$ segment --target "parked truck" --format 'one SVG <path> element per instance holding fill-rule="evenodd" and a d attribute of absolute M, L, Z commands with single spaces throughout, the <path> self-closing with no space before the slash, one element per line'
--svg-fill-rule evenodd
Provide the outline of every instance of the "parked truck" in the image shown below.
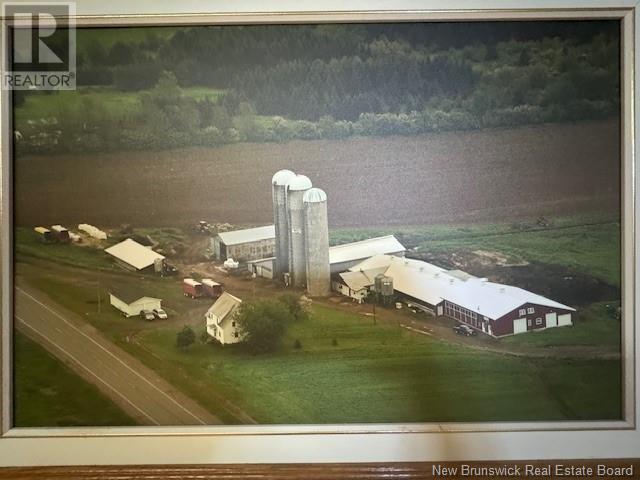
<path fill-rule="evenodd" d="M 191 278 L 183 279 L 183 285 L 182 283 L 183 290 L 183 294 L 185 297 L 189 297 L 193 299 L 198 298 L 204 295 L 204 291 L 203 284 Z"/>
<path fill-rule="evenodd" d="M 220 283 L 216 282 L 211 279 L 202 279 L 202 282 L 205 294 L 206 295 L 212 298 L 218 298 L 223 292 L 223 287 Z"/>

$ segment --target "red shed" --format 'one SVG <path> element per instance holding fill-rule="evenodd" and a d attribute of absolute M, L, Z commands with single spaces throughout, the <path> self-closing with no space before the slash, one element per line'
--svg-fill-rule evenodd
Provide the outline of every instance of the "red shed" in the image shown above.
<path fill-rule="evenodd" d="M 223 292 L 223 287 L 220 283 L 216 282 L 211 279 L 202 279 L 202 283 L 204 288 L 204 293 L 208 296 L 214 298 L 218 298 Z"/>
<path fill-rule="evenodd" d="M 190 278 L 187 278 L 183 280 L 182 288 L 183 286 L 183 295 L 187 297 L 196 298 L 203 296 L 204 293 L 203 284 Z"/>

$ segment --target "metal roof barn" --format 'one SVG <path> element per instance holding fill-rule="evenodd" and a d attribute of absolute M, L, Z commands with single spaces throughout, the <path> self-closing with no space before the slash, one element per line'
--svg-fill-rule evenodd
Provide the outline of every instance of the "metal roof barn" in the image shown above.
<path fill-rule="evenodd" d="M 141 270 L 153 266 L 156 260 L 165 260 L 164 256 L 150 249 L 131 239 L 126 239 L 126 240 L 106 249 L 105 252 L 111 255 L 120 261 L 132 267 L 137 270 Z"/>
<path fill-rule="evenodd" d="M 359 261 L 378 255 L 385 254 L 389 254 L 404 255 L 406 248 L 392 235 L 377 237 L 356 242 L 330 247 L 329 252 L 329 257 L 331 268 L 331 272 L 334 273 L 347 270 Z"/>
<path fill-rule="evenodd" d="M 423 261 L 384 255 L 379 255 L 353 266 L 349 271 L 365 273 L 368 278 L 374 277 L 373 273 L 378 272 L 387 264 L 384 274 L 393 278 L 394 290 L 431 305 L 436 305 L 445 300 L 492 319 L 497 319 L 506 315 L 525 304 L 534 304 L 573 312 L 575 309 L 532 292 L 516 287 L 492 282 L 458 270 L 449 271 Z"/>
<path fill-rule="evenodd" d="M 274 225 L 269 225 L 267 226 L 259 227 L 241 230 L 232 231 L 219 233 L 218 236 L 226 246 L 253 242 L 275 238 L 275 229 Z"/>

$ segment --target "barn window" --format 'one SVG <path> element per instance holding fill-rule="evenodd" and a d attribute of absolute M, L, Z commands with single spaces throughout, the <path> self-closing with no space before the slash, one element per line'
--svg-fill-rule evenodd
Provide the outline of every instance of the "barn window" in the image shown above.
<path fill-rule="evenodd" d="M 527 321 L 528 326 L 531 327 L 532 325 L 532 321 L 533 320 L 529 319 Z"/>
<path fill-rule="evenodd" d="M 234 321 L 232 321 L 232 327 L 235 327 L 236 326 L 236 322 Z"/>
<path fill-rule="evenodd" d="M 526 310 L 524 309 L 520 309 L 519 311 L 519 315 L 522 316 L 526 315 Z"/>
<path fill-rule="evenodd" d="M 542 325 L 542 319 L 543 318 L 539 317 L 537 318 L 536 319 L 536 325 L 538 326 Z"/>
<path fill-rule="evenodd" d="M 238 332 L 236 331 L 234 331 L 234 337 L 237 338 L 238 338 Z"/>
<path fill-rule="evenodd" d="M 529 307 L 528 309 L 528 313 L 531 314 L 535 313 L 535 309 L 533 307 Z"/>

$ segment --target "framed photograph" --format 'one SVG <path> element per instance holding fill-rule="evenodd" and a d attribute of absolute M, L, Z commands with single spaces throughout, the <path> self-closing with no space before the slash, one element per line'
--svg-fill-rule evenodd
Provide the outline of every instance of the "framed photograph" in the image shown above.
<path fill-rule="evenodd" d="M 359 1 L 347 10 L 315 2 L 223 5 L 194 1 L 160 5 L 149 2 L 3 2 L 2 7 L 2 93 L 0 106 L 2 189 L 2 426 L 0 466 L 175 464 L 290 464 L 289 476 L 304 474 L 292 464 L 397 464 L 396 475 L 423 474 L 402 462 L 490 461 L 637 457 L 639 450 L 636 341 L 637 265 L 635 131 L 635 3 L 622 1 L 601 8 L 593 2 L 495 3 L 414 3 L 402 0 L 376 11 Z"/>

